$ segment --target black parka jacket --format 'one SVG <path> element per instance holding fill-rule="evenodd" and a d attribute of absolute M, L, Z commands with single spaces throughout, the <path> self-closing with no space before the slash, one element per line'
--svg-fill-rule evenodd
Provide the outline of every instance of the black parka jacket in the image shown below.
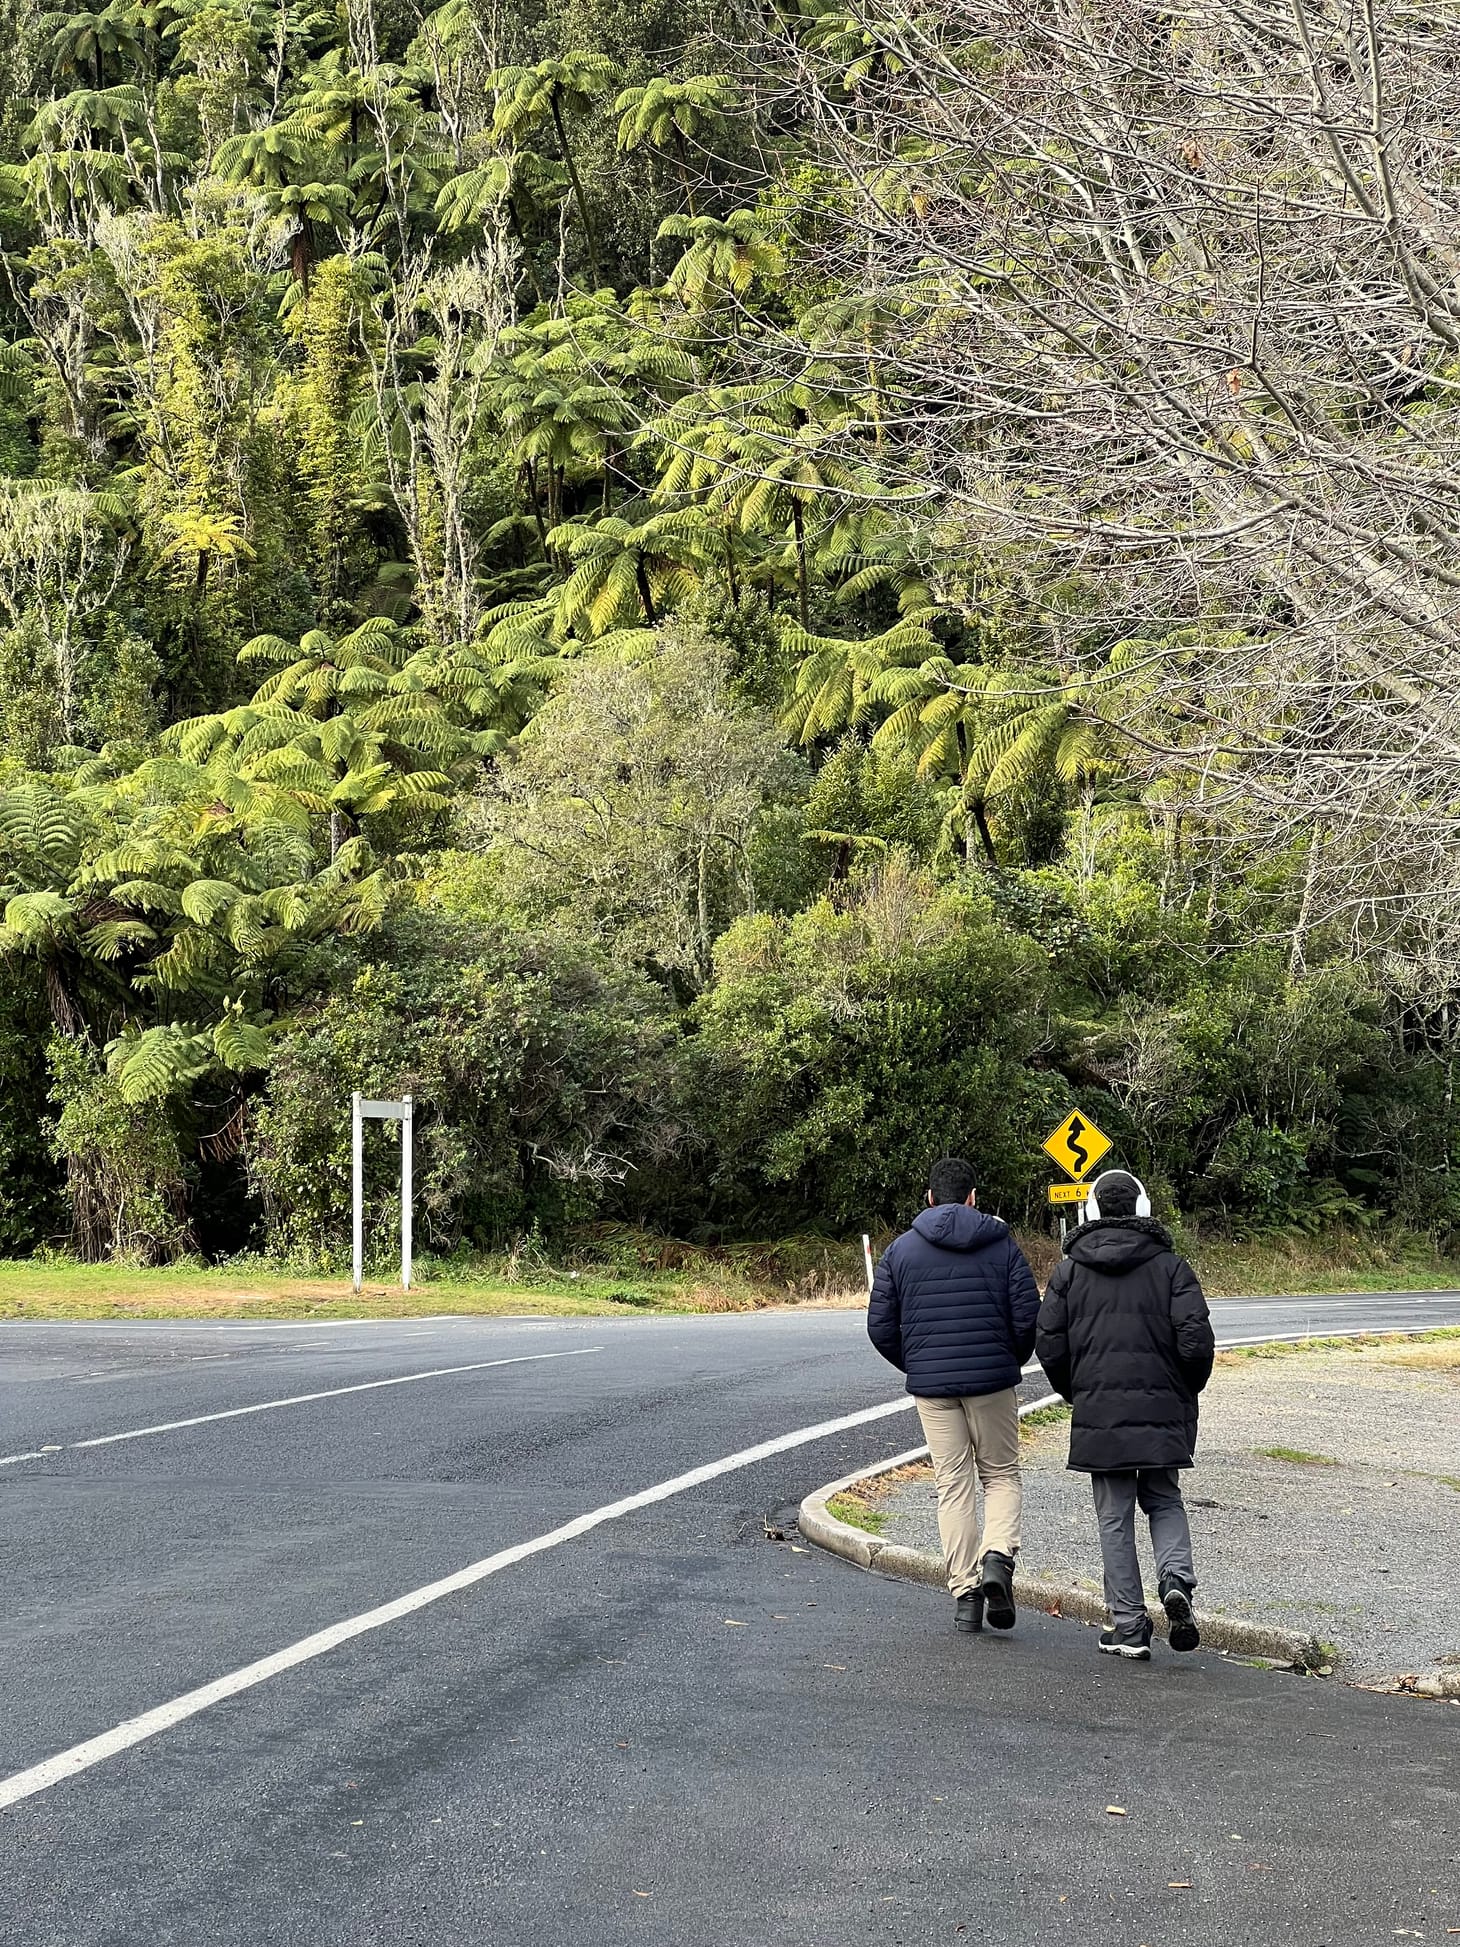
<path fill-rule="evenodd" d="M 1205 1298 L 1192 1267 L 1175 1253 L 1169 1233 L 1151 1218 L 1102 1218 L 1076 1229 L 1051 1277 L 1039 1315 L 1036 1353 L 1053 1387 L 1074 1405 L 1068 1467 L 1089 1472 L 1192 1466 L 1196 1444 L 1199 1394 L 1211 1375 L 1215 1343 Z"/>

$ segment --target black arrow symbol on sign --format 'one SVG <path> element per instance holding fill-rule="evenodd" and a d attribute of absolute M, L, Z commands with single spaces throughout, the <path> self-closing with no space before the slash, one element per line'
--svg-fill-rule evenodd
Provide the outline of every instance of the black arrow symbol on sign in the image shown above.
<path fill-rule="evenodd" d="M 1087 1127 L 1077 1114 L 1070 1121 L 1067 1132 L 1067 1147 L 1081 1176 L 1090 1166 L 1090 1158 L 1086 1149 L 1080 1140 Z"/>

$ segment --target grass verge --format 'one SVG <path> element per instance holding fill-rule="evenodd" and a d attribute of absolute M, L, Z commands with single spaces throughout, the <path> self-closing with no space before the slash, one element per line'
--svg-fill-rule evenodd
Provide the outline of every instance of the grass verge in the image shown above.
<path fill-rule="evenodd" d="M 1442 1371 L 1460 1369 L 1460 1327 L 1442 1327 L 1415 1334 L 1357 1334 L 1340 1337 L 1320 1337 L 1223 1349 L 1216 1356 L 1217 1366 L 1240 1366 L 1252 1361 L 1270 1361 L 1317 1353 L 1376 1353 L 1384 1363 Z"/>
<path fill-rule="evenodd" d="M 411 1318 L 446 1313 L 459 1315 L 620 1316 L 630 1312 L 686 1313 L 753 1309 L 770 1301 L 766 1293 L 728 1281 L 713 1284 L 689 1275 L 616 1277 L 610 1272 L 527 1281 L 493 1276 L 490 1271 L 445 1274 L 429 1269 L 409 1294 L 390 1283 L 370 1279 L 357 1295 L 348 1280 L 297 1277 L 265 1265 L 145 1268 L 123 1265 L 92 1265 L 54 1261 L 0 1261 L 0 1320 Z"/>
<path fill-rule="evenodd" d="M 1056 1403 L 1021 1416 L 1019 1423 L 1019 1436 L 1022 1441 L 1033 1440 L 1043 1428 L 1068 1422 L 1072 1416 L 1072 1408 L 1069 1404 Z"/>
<path fill-rule="evenodd" d="M 827 1510 L 834 1518 L 874 1536 L 880 1536 L 885 1528 L 887 1516 L 884 1511 L 872 1506 L 856 1492 L 845 1491 L 831 1498 L 827 1503 Z"/>
<path fill-rule="evenodd" d="M 152 1269 L 126 1265 L 83 1265 L 62 1257 L 0 1261 L 0 1319 L 30 1319 L 418 1317 L 430 1313 L 612 1316 L 633 1310 L 673 1314 L 744 1311 L 786 1303 L 842 1308 L 865 1306 L 860 1244 L 811 1235 L 726 1247 L 701 1247 L 623 1226 L 586 1227 L 565 1243 L 560 1261 L 535 1246 L 466 1263 L 422 1260 L 415 1291 L 403 1294 L 392 1280 L 371 1279 L 357 1297 L 346 1279 L 298 1276 L 265 1260 L 239 1259 L 219 1267 L 188 1264 Z M 1422 1239 L 1346 1232 L 1327 1240 L 1297 1239 L 1241 1245 L 1188 1239 L 1192 1258 L 1212 1296 L 1460 1289 L 1460 1262 L 1437 1255 Z M 1057 1259 L 1059 1245 L 1047 1234 L 1020 1235 L 1042 1282 Z"/>
<path fill-rule="evenodd" d="M 1274 1296 L 1405 1291 L 1460 1290 L 1460 1260 L 1437 1252 L 1430 1240 L 1412 1233 L 1342 1231 L 1318 1238 L 1292 1237 L 1239 1243 L 1190 1235 L 1182 1241 L 1210 1297 Z"/>

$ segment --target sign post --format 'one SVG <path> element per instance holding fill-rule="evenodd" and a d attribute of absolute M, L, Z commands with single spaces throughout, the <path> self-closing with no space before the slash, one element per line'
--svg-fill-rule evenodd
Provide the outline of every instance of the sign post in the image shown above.
<path fill-rule="evenodd" d="M 402 1102 L 401 1222 L 402 1268 L 402 1287 L 407 1292 L 411 1289 L 413 1238 L 413 1098 L 406 1094 Z"/>
<path fill-rule="evenodd" d="M 355 1091 L 352 1096 L 352 1256 L 353 1288 L 358 1293 L 362 1287 L 363 1269 L 363 1129 L 361 1092 Z"/>
<path fill-rule="evenodd" d="M 354 1291 L 361 1291 L 363 1278 L 363 1122 L 369 1119 L 401 1122 L 401 1210 L 402 1288 L 411 1290 L 413 1243 L 413 1098 L 409 1094 L 398 1100 L 365 1099 L 358 1090 L 352 1093 L 352 1266 Z"/>
<path fill-rule="evenodd" d="M 1050 1185 L 1046 1194 L 1051 1205 L 1079 1204 L 1079 1219 L 1083 1221 L 1083 1207 L 1089 1192 L 1088 1174 L 1112 1148 L 1111 1140 L 1090 1120 L 1074 1109 L 1044 1141 L 1041 1146 L 1055 1164 L 1074 1181 Z M 1061 1238 L 1065 1232 L 1065 1220 L 1061 1213 Z"/>

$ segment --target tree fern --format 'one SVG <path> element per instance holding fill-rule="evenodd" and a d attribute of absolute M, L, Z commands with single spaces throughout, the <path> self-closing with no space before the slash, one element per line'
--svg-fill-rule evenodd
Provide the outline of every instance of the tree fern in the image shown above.
<path fill-rule="evenodd" d="M 234 1002 L 213 1029 L 213 1049 L 222 1065 L 231 1071 L 242 1072 L 267 1066 L 271 1045 L 268 1035 L 262 1026 L 243 1018 L 241 1003 Z"/>
<path fill-rule="evenodd" d="M 37 781 L 17 785 L 0 794 L 0 848 L 32 871 L 58 878 L 68 877 L 78 863 L 88 822 L 64 795 Z"/>
<path fill-rule="evenodd" d="M 158 936 L 151 927 L 138 920 L 106 920 L 86 929 L 80 937 L 85 952 L 101 962 L 114 962 L 155 943 Z"/>
<path fill-rule="evenodd" d="M 180 904 L 184 916 L 198 926 L 207 927 L 213 925 L 235 902 L 240 896 L 239 888 L 234 884 L 218 879 L 199 878 L 193 880 L 181 891 Z"/>

